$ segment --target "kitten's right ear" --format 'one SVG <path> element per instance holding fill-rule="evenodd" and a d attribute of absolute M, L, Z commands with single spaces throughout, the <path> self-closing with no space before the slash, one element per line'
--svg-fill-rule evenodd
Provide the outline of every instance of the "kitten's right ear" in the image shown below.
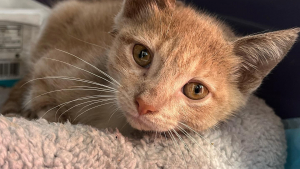
<path fill-rule="evenodd" d="M 130 18 L 136 17 L 142 14 L 141 13 L 141 12 L 146 13 L 150 11 L 148 10 L 160 10 L 168 8 L 175 8 L 176 4 L 176 0 L 125 0 L 123 3 L 123 7 L 121 12 L 123 17 Z"/>
<path fill-rule="evenodd" d="M 238 81 L 241 92 L 248 94 L 252 92 L 257 89 L 266 75 L 281 61 L 293 45 L 297 39 L 300 28 L 294 28 L 296 29 L 291 29 L 260 34 L 243 37 L 239 39 L 234 42 L 234 53 L 241 58 L 242 64 L 240 69 L 238 73 L 239 77 Z"/>

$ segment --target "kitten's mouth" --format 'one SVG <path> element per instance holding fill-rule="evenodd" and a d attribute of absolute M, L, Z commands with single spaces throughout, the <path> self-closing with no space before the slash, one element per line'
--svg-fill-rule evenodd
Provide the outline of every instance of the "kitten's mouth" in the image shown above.
<path fill-rule="evenodd" d="M 155 130 L 155 126 L 156 125 L 152 124 L 151 125 L 146 122 L 144 122 L 146 121 L 140 118 L 142 117 L 138 116 L 136 117 L 128 113 L 129 114 L 124 115 L 128 118 L 127 119 L 131 126 L 139 130 L 150 131 L 155 131 L 156 129 Z"/>
<path fill-rule="evenodd" d="M 162 132 L 167 131 L 172 128 L 174 128 L 174 126 L 175 125 L 164 122 L 160 122 L 158 119 L 152 119 L 150 116 L 149 118 L 144 116 L 135 116 L 131 114 L 127 113 L 125 113 L 125 117 L 126 117 L 129 124 L 134 128 L 138 130 L 145 131 L 155 131 Z M 154 120 L 154 122 L 152 121 Z"/>

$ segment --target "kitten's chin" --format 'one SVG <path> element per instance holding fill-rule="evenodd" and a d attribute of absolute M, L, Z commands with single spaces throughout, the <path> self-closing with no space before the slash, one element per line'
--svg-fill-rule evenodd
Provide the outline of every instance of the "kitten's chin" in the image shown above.
<path fill-rule="evenodd" d="M 158 131 L 160 132 L 167 131 L 170 129 L 165 127 L 167 126 L 163 126 L 156 124 L 155 124 L 147 120 L 143 119 L 139 117 L 135 117 L 131 115 L 125 115 L 129 124 L 134 128 L 141 131 Z"/>
<path fill-rule="evenodd" d="M 128 115 L 126 116 L 127 120 L 132 127 L 138 130 L 145 131 L 155 131 L 155 128 L 154 130 L 152 125 L 152 127 L 148 125 L 139 118 L 138 117 L 134 117 L 130 115 L 128 117 Z"/>

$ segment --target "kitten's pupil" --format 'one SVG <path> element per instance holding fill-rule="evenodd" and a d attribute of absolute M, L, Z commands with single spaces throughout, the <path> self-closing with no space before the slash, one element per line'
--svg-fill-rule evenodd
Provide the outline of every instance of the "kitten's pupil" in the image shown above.
<path fill-rule="evenodd" d="M 197 94 L 199 94 L 202 88 L 202 86 L 200 85 L 195 85 L 194 93 L 195 92 Z"/>
<path fill-rule="evenodd" d="M 147 55 L 148 57 L 148 53 L 146 49 L 144 51 L 143 49 L 139 55 L 139 58 L 143 60 L 148 60 L 148 59 Z"/>

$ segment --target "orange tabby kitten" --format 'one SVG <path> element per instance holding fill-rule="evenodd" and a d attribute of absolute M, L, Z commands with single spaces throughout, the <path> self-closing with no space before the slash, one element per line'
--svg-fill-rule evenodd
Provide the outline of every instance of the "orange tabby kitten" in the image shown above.
<path fill-rule="evenodd" d="M 58 4 L 54 10 L 37 43 L 32 52 L 30 74 L 14 88 L 2 111 L 4 115 L 13 113 L 32 118 L 44 118 L 50 121 L 64 121 L 68 120 L 74 123 L 88 124 L 98 128 L 113 127 L 121 128 L 128 122 L 135 129 L 147 131 L 167 131 L 181 126 L 185 128 L 188 126 L 199 131 L 206 130 L 227 119 L 245 105 L 251 93 L 257 89 L 266 75 L 280 62 L 290 49 L 298 36 L 299 28 L 241 37 L 237 37 L 226 25 L 212 17 L 174 0 L 126 0 L 122 2 L 117 0 L 88 2 L 69 1 Z"/>

